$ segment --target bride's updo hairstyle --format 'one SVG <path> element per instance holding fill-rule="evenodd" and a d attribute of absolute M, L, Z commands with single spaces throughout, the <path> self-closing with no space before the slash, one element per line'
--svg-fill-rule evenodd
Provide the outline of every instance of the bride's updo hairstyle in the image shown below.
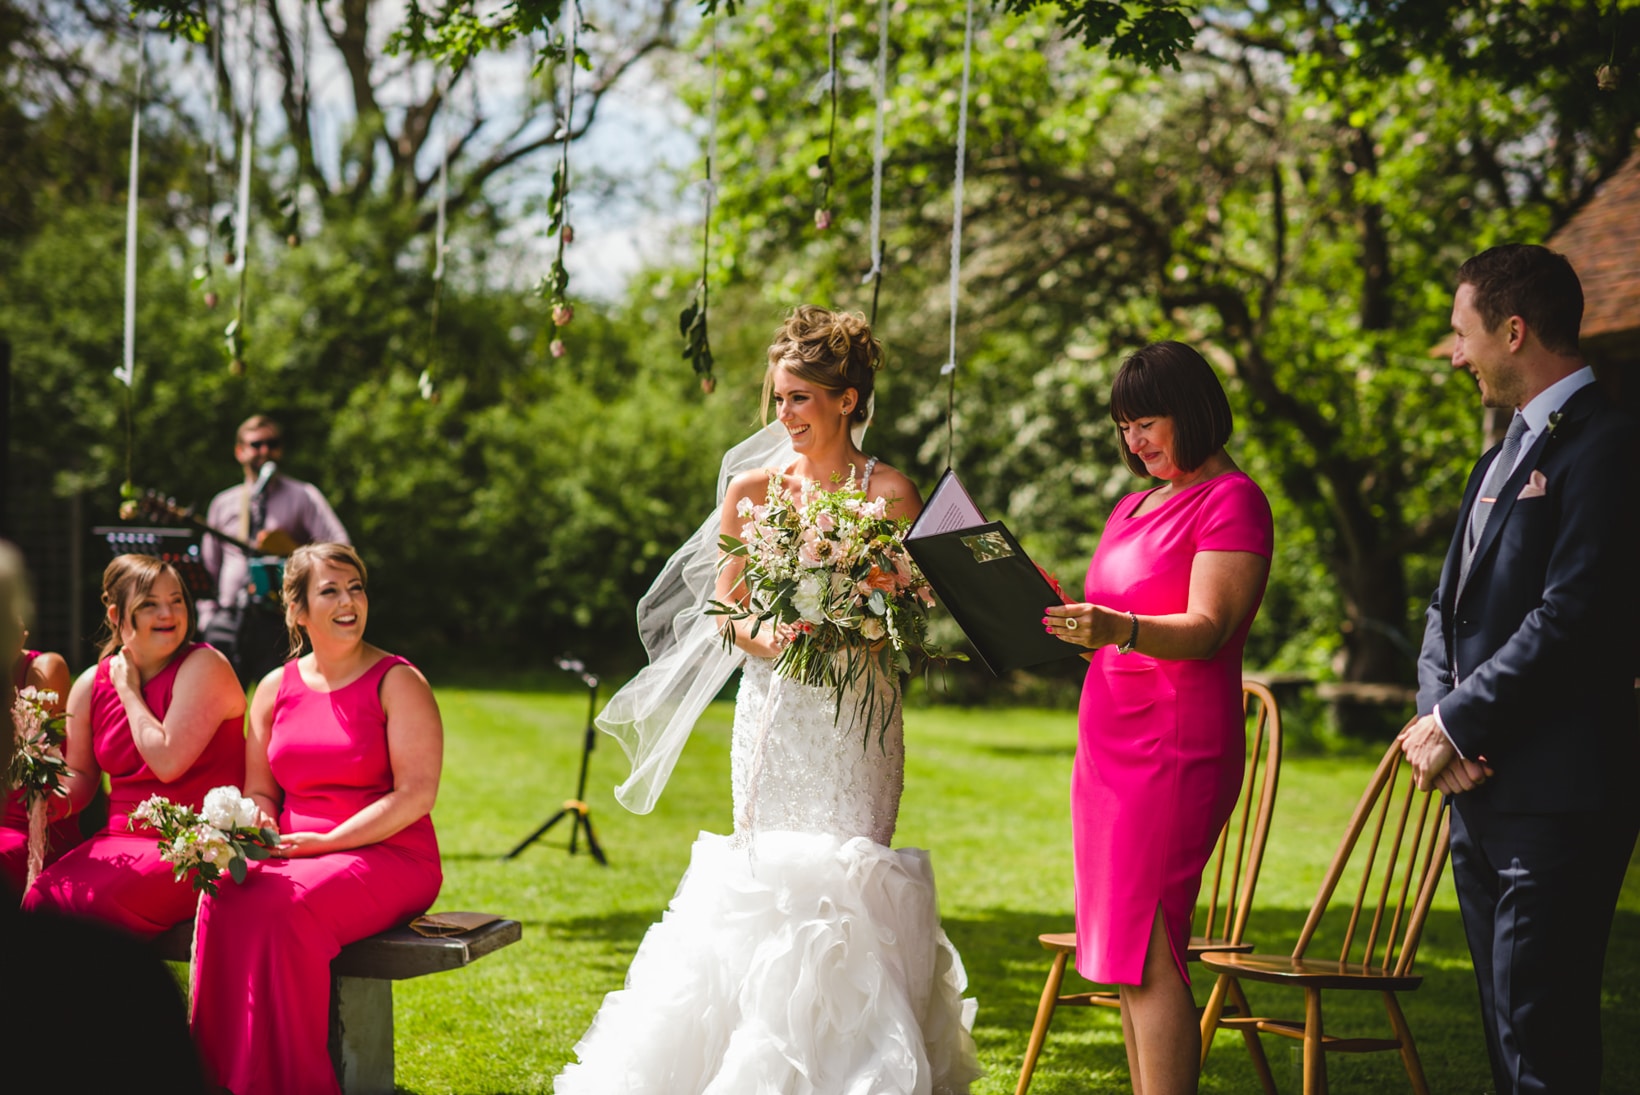
<path fill-rule="evenodd" d="M 289 637 L 289 657 L 297 657 L 304 651 L 305 637 L 297 621 L 299 614 L 307 610 L 310 579 L 317 564 L 321 562 L 355 570 L 361 582 L 368 588 L 368 577 L 365 564 L 351 545 L 333 542 L 318 542 L 301 546 L 286 560 L 283 577 L 282 594 L 287 632 Z"/>
<path fill-rule="evenodd" d="M 763 388 L 762 403 L 766 422 L 776 368 L 784 368 L 797 378 L 833 393 L 853 388 L 858 401 L 849 419 L 859 424 L 867 421 L 875 374 L 883 362 L 883 350 L 863 314 L 831 311 L 814 305 L 796 307 L 779 328 L 769 349 L 769 364 Z"/>

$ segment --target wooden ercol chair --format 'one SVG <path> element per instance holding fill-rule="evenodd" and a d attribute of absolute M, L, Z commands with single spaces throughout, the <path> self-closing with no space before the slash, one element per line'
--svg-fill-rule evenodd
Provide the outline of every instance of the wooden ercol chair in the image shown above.
<path fill-rule="evenodd" d="M 1303 1041 L 1303 1090 L 1306 1095 L 1325 1095 L 1326 1052 L 1399 1051 L 1415 1093 L 1427 1095 L 1429 1090 L 1410 1028 L 1395 994 L 1416 989 L 1423 979 L 1412 972 L 1419 940 L 1448 853 L 1450 815 L 1441 808 L 1438 791 L 1419 792 L 1397 742 L 1390 745 L 1353 813 L 1291 956 L 1209 953 L 1202 964 L 1218 977 L 1203 1017 L 1204 1062 L 1214 1028 L 1281 1035 Z M 1326 990 L 1370 991 L 1382 994 L 1393 1036 L 1386 1038 L 1341 1037 L 1325 1031 L 1321 995 Z M 1246 1007 L 1237 981 L 1248 979 L 1303 988 L 1305 1009 L 1303 1020 L 1284 1020 L 1255 1016 Z M 1310 946 L 1352 857 L 1361 859 L 1361 879 L 1352 905 L 1333 908 L 1331 922 L 1344 921 L 1338 958 L 1310 957 Z M 1266 1093 L 1277 1092 L 1257 1036 L 1246 1041 Z M 1240 1004 L 1239 1015 L 1224 1015 L 1221 1011 L 1227 992 Z M 1362 857 L 1353 854 L 1364 845 Z"/>
<path fill-rule="evenodd" d="M 1190 936 L 1187 960 L 1198 961 L 1205 952 L 1218 950 L 1251 951 L 1243 939 L 1269 831 L 1279 777 L 1282 743 L 1279 709 L 1272 692 L 1262 684 L 1245 680 L 1241 688 L 1247 728 L 1248 760 L 1238 804 L 1219 837 L 1216 851 L 1203 877 L 1210 884 L 1202 933 Z M 1075 932 L 1041 934 L 1038 942 L 1055 955 L 1042 994 L 1015 1094 L 1026 1094 L 1054 1014 L 1059 1006 L 1096 1006 L 1121 1008 L 1119 993 L 1108 990 L 1060 994 L 1062 979 L 1076 948 Z M 1256 1044 L 1257 1034 L 1248 1031 L 1247 1037 Z"/>

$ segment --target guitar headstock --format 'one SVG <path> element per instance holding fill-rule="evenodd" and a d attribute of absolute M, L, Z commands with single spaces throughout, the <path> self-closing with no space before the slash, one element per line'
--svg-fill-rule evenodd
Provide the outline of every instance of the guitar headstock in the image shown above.
<path fill-rule="evenodd" d="M 121 518 L 128 521 L 139 519 L 164 522 L 187 523 L 196 520 L 192 508 L 179 504 L 174 498 L 165 496 L 154 490 L 147 490 L 134 499 L 129 499 L 122 503 L 120 509 Z"/>

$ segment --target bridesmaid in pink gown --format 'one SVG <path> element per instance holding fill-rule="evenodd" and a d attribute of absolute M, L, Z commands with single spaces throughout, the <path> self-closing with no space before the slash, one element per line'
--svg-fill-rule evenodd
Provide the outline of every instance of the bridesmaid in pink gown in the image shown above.
<path fill-rule="evenodd" d="M 1164 480 L 1162 485 L 1119 501 L 1105 528 L 1088 571 L 1085 602 L 1050 608 L 1045 622 L 1051 634 L 1087 650 L 1088 668 L 1079 713 L 1080 736 L 1071 789 L 1075 874 L 1078 972 L 1094 982 L 1120 985 L 1124 1036 L 1134 1090 L 1140 1095 L 1196 1091 L 1200 1040 L 1184 957 L 1201 873 L 1237 798 L 1245 751 L 1241 698 L 1242 650 L 1265 588 L 1274 541 L 1268 500 L 1223 450 L 1231 430 L 1231 411 L 1215 373 L 1197 352 L 1177 342 L 1147 346 L 1125 361 L 1113 384 L 1110 410 L 1125 443 L 1124 459 L 1136 473 Z"/>
<path fill-rule="evenodd" d="M 29 814 L 22 791 L 12 791 L 4 797 L 0 823 L 0 888 L 9 887 L 11 893 L 21 896 L 27 877 Z M 65 710 L 71 677 L 66 661 L 59 654 L 24 649 L 15 663 L 12 684 L 19 691 L 28 688 L 55 693 L 58 698 L 52 710 L 59 715 Z M 69 849 L 81 842 L 82 837 L 75 819 L 59 816 L 67 812 L 67 802 L 59 799 L 57 814 L 60 819 L 48 826 L 43 865 L 48 866 Z"/>
<path fill-rule="evenodd" d="M 24 901 L 23 909 L 99 919 L 140 937 L 152 937 L 193 915 L 197 897 L 188 883 L 174 879 L 171 865 L 160 859 L 156 837 L 149 829 L 128 830 L 128 813 L 154 794 L 198 808 L 211 788 L 242 783 L 244 773 L 243 722 L 245 698 L 225 657 L 206 644 L 187 642 L 194 622 L 191 601 L 175 568 L 152 556 L 122 555 L 105 568 L 102 596 L 109 632 L 98 663 L 78 677 L 69 694 L 65 758 L 72 772 L 68 782 L 70 810 L 78 810 L 94 795 L 103 772 L 110 776 L 110 814 L 104 827 L 40 874 Z"/>
<path fill-rule="evenodd" d="M 364 642 L 368 606 L 365 567 L 351 547 L 330 542 L 300 547 L 285 565 L 284 597 L 295 650 L 305 631 L 313 651 L 266 675 L 254 695 L 246 752 L 246 792 L 283 835 L 275 858 L 252 865 L 243 885 L 224 883 L 216 896 L 203 898 L 197 922 L 191 1026 L 210 1076 L 233 1095 L 340 1092 L 327 1049 L 330 964 L 343 945 L 404 923 L 431 906 L 443 879 L 431 816 L 441 770 L 443 724 L 426 679 L 407 661 Z"/>

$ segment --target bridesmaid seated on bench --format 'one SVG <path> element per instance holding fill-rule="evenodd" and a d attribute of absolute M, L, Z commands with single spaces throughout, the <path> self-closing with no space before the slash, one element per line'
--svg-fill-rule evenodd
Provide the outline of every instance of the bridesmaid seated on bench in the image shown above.
<path fill-rule="evenodd" d="M 103 921 L 133 935 L 148 939 L 193 916 L 197 899 L 188 881 L 176 881 L 171 865 L 160 858 L 157 838 L 148 829 L 129 830 L 128 813 L 153 794 L 199 809 L 207 792 L 220 785 L 239 785 L 244 777 L 243 729 L 245 697 L 227 660 L 210 645 L 188 642 L 195 622 L 191 600 L 175 567 L 153 556 L 129 554 L 116 557 L 105 570 L 102 595 L 108 632 L 97 665 L 83 672 L 69 692 L 64 758 L 72 773 L 66 781 L 69 809 L 78 811 L 93 797 L 105 772 L 110 781 L 108 822 L 102 828 L 40 873 L 23 902 L 25 911 L 71 915 Z"/>
<path fill-rule="evenodd" d="M 192 1029 L 211 1078 L 234 1095 L 339 1092 L 327 1049 L 330 962 L 344 945 L 405 923 L 431 906 L 443 879 L 431 815 L 440 777 L 443 739 L 439 710 L 426 680 L 409 662 L 364 642 L 368 611 L 365 565 L 350 546 L 322 542 L 297 549 L 286 565 L 283 589 L 293 655 L 301 651 L 304 632 L 312 651 L 267 675 L 254 693 L 246 749 L 246 793 L 282 835 L 276 858 L 251 864 L 247 880 L 202 899 L 196 927 Z"/>

